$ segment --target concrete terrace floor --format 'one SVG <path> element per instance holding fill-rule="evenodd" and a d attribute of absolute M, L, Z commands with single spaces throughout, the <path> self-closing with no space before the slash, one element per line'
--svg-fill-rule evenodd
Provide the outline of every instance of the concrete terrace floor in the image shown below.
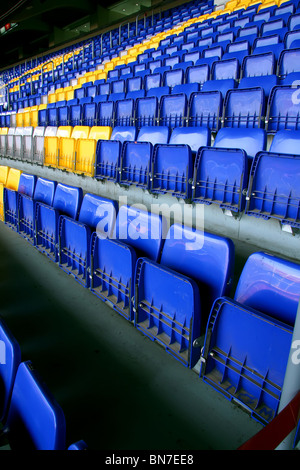
<path fill-rule="evenodd" d="M 200 379 L 197 370 L 190 370 L 181 365 L 160 346 L 143 335 L 130 323 L 64 272 L 54 263 L 0 221 L 0 291 L 1 305 L 0 314 L 20 344 L 23 360 L 31 360 L 64 410 L 67 426 L 67 446 L 80 439 L 85 440 L 90 450 L 234 450 L 261 429 L 261 425 L 253 420 L 245 411 L 229 401 Z M 236 246 L 236 262 L 235 283 L 247 257 L 256 247 L 238 242 Z"/>

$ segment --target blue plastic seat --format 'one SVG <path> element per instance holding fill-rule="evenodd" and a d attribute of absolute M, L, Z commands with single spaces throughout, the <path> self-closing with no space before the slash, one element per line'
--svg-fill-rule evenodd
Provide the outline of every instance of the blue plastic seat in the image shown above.
<path fill-rule="evenodd" d="M 35 220 L 36 226 L 36 241 L 35 245 L 37 249 L 48 256 L 52 260 L 56 262 L 58 259 L 59 224 L 59 218 L 62 214 L 67 215 L 75 220 L 78 216 L 83 196 L 82 188 L 66 185 L 59 182 L 56 187 L 52 206 L 36 201 L 35 205 L 36 211 L 36 216 Z"/>
<path fill-rule="evenodd" d="M 149 188 L 151 169 L 151 162 L 153 146 L 152 146 L 151 142 L 125 142 L 122 148 L 120 162 L 119 183 L 125 185 L 134 185 L 145 189 Z"/>
<path fill-rule="evenodd" d="M 27 194 L 19 193 L 18 198 L 18 221 L 19 233 L 29 242 L 34 245 L 35 243 L 35 201 L 43 203 L 47 205 L 52 206 L 56 188 L 56 182 L 40 177 L 36 181 L 34 192 L 32 198 Z"/>
<path fill-rule="evenodd" d="M 270 145 L 269 151 L 273 153 L 297 155 L 300 155 L 300 131 L 286 130 L 282 130 L 275 133 L 272 141 Z"/>
<path fill-rule="evenodd" d="M 217 91 L 221 92 L 223 98 L 224 100 L 228 91 L 229 90 L 237 88 L 237 84 L 236 80 L 232 79 L 223 79 L 219 80 L 209 80 L 204 83 L 201 90 L 202 92 L 206 92 Z"/>
<path fill-rule="evenodd" d="M 166 350 L 187 367 L 193 367 L 199 358 L 200 352 L 195 343 L 205 325 L 212 303 L 220 294 L 228 291 L 233 270 L 234 252 L 234 246 L 231 240 L 176 224 L 171 226 L 164 243 L 160 264 L 151 262 L 143 257 L 138 262 L 135 279 L 136 288 L 135 303 L 136 314 L 135 321 L 136 327 L 146 335 L 162 344 Z M 211 267 L 219 266 L 216 270 Z"/>
<path fill-rule="evenodd" d="M 210 146 L 211 142 L 211 133 L 209 128 L 205 127 L 177 127 L 173 129 L 171 136 L 169 140 L 169 144 L 176 145 L 181 144 L 189 145 L 192 151 L 192 152 L 196 153 L 200 147 L 205 146 Z"/>
<path fill-rule="evenodd" d="M 290 226 L 296 228 L 300 228 L 300 198 L 298 180 L 300 173 L 300 157 L 287 154 L 281 154 L 266 152 L 260 152 L 254 159 L 252 165 L 248 191 L 248 200 L 245 212 L 248 216 L 253 216 L 265 219 L 277 219 L 281 224 Z M 283 173 L 286 178 L 281 178 Z"/>
<path fill-rule="evenodd" d="M 160 258 L 162 245 L 165 235 L 165 222 L 162 216 L 147 212 L 137 208 L 124 205 L 120 207 L 117 217 L 114 234 L 111 239 L 97 236 L 97 234 L 93 234 L 91 246 L 91 284 L 90 289 L 94 294 L 104 301 L 108 301 L 116 311 L 130 321 L 134 320 L 134 306 L 132 300 L 134 293 L 134 274 L 138 257 L 145 256 L 150 260 L 156 261 Z"/>
<path fill-rule="evenodd" d="M 170 94 L 170 88 L 166 86 L 163 86 L 155 88 L 151 88 L 146 92 L 146 96 L 149 97 L 156 97 L 159 104 L 160 99 L 163 95 L 167 95 Z"/>
<path fill-rule="evenodd" d="M 273 52 L 266 52 L 261 54 L 253 54 L 245 57 L 242 64 L 242 77 L 256 77 L 272 75 L 276 73 L 276 62 L 275 57 Z"/>
<path fill-rule="evenodd" d="M 288 129 L 293 130 L 300 130 L 300 118 L 299 114 L 300 106 L 300 101 L 298 98 L 299 94 L 297 88 L 293 88 L 292 86 L 277 86 L 273 88 L 269 98 L 267 112 L 266 125 L 266 129 L 268 133 L 272 134 L 280 130 Z"/>
<path fill-rule="evenodd" d="M 97 126 L 107 126 L 114 127 L 114 113 L 115 105 L 113 101 L 108 101 L 104 102 L 100 102 L 98 103 L 97 114 Z"/>
<path fill-rule="evenodd" d="M 79 213 L 78 220 L 66 215 L 59 216 L 59 232 L 58 263 L 60 268 L 67 273 L 73 276 L 77 282 L 88 288 L 90 283 L 89 271 L 90 267 L 90 260 L 91 238 L 93 232 L 95 232 L 97 237 L 111 237 L 114 229 L 118 207 L 116 202 L 90 193 L 86 193 L 83 198 Z"/>
<path fill-rule="evenodd" d="M 3 319 L 0 319 L 0 423 L 4 422 L 6 418 L 9 406 L 14 383 L 18 367 L 21 362 L 21 351 L 20 346 Z"/>
<path fill-rule="evenodd" d="M 172 88 L 171 93 L 172 94 L 182 94 L 182 93 L 186 95 L 188 101 L 189 101 L 191 94 L 196 92 L 200 91 L 200 85 L 197 83 L 185 83 L 183 84 L 176 85 Z"/>
<path fill-rule="evenodd" d="M 48 117 L 47 108 L 45 109 L 39 109 L 38 112 L 38 125 L 41 126 L 46 127 L 48 124 Z"/>
<path fill-rule="evenodd" d="M 263 89 L 259 87 L 255 88 L 247 89 L 239 89 L 229 90 L 227 93 L 224 104 L 224 127 L 233 127 L 260 128 L 264 126 L 265 108 L 265 97 Z"/>
<path fill-rule="evenodd" d="M 37 176 L 25 173 L 21 173 L 18 187 L 18 191 L 4 187 L 3 190 L 4 216 L 4 220 L 5 224 L 15 231 L 19 231 L 19 202 L 18 204 L 19 195 L 23 195 L 25 196 L 32 197 L 34 193 L 36 182 L 36 177 Z"/>
<path fill-rule="evenodd" d="M 201 361 L 200 377 L 229 400 L 241 404 L 254 419 L 265 425 L 273 419 L 277 412 L 292 338 L 292 327 L 277 321 L 253 309 L 228 298 L 224 297 L 217 300 L 212 309 L 207 328 Z M 264 278 L 260 281 L 264 284 Z"/>
<path fill-rule="evenodd" d="M 199 127 L 204 126 L 210 128 L 212 132 L 216 132 L 221 126 L 221 120 L 223 112 L 223 100 L 222 95 L 220 91 L 214 91 L 204 92 L 200 91 L 202 92 L 192 93 L 190 98 L 188 108 L 189 108 L 188 119 L 188 126 Z"/>
<path fill-rule="evenodd" d="M 169 142 L 170 136 L 170 128 L 167 126 L 149 126 L 148 125 L 141 127 L 141 128 L 138 133 L 137 141 L 140 142 L 150 142 L 153 146 L 156 144 L 166 144 Z"/>
<path fill-rule="evenodd" d="M 174 70 L 167 71 L 164 73 L 162 82 L 162 86 L 167 86 L 172 90 L 176 85 L 180 85 L 184 83 L 184 73 L 183 69 L 172 69 Z"/>
<path fill-rule="evenodd" d="M 75 89 L 74 92 L 74 98 L 78 99 L 78 100 L 85 97 L 86 96 L 85 93 L 85 88 L 81 87 L 82 88 Z"/>
<path fill-rule="evenodd" d="M 205 64 L 201 65 L 195 65 L 187 68 L 186 72 L 186 76 L 185 79 L 186 83 L 198 83 L 201 87 L 210 77 L 210 69 L 208 64 Z"/>
<path fill-rule="evenodd" d="M 132 77 L 126 79 L 126 88 L 127 92 L 138 91 L 142 89 L 143 87 L 143 82 L 142 77 Z"/>
<path fill-rule="evenodd" d="M 88 126 L 92 127 L 96 125 L 97 105 L 97 104 L 93 102 L 94 103 L 87 103 L 83 105 L 82 110 L 82 125 L 84 126 Z"/>
<path fill-rule="evenodd" d="M 115 105 L 114 116 L 114 125 L 119 126 L 132 126 L 134 121 L 134 108 L 135 104 L 134 100 L 129 98 L 129 99 L 120 100 L 116 101 Z"/>
<path fill-rule="evenodd" d="M 252 88 L 259 87 L 263 88 L 266 99 L 268 99 L 269 96 L 273 87 L 279 84 L 279 80 L 277 75 L 273 74 L 273 75 L 254 77 L 243 77 L 240 81 L 238 87 L 240 89 L 247 89 Z"/>
<path fill-rule="evenodd" d="M 265 130 L 260 128 L 230 128 L 222 127 L 218 132 L 215 138 L 213 145 L 214 147 L 226 149 L 241 149 L 245 151 L 250 162 L 255 156 L 258 152 L 266 150 L 267 140 L 267 135 Z"/>
<path fill-rule="evenodd" d="M 68 447 L 68 450 L 88 450 L 88 447 L 85 441 L 81 440 L 76 442 L 75 442 Z"/>
<path fill-rule="evenodd" d="M 135 141 L 136 139 L 137 134 L 137 130 L 135 126 L 115 126 L 112 131 L 111 135 L 110 140 L 117 140 L 121 142 L 122 143 L 125 141 Z"/>
<path fill-rule="evenodd" d="M 192 200 L 197 203 L 209 205 L 213 204 L 217 205 L 222 209 L 232 212 L 243 212 L 245 205 L 245 191 L 248 185 L 248 161 L 246 152 L 242 149 L 226 149 L 215 147 L 203 147 L 198 151 L 194 167 Z"/>
<path fill-rule="evenodd" d="M 160 101 L 159 110 L 159 122 L 161 126 L 169 126 L 170 128 L 174 128 L 180 126 L 185 126 L 186 122 L 187 114 L 187 98 L 185 94 L 181 93 L 182 94 L 174 94 L 162 96 Z"/>
<path fill-rule="evenodd" d="M 144 98 L 138 98 L 135 103 L 135 108 L 134 112 L 135 116 L 135 124 L 138 130 L 139 129 L 144 126 L 152 126 L 157 125 L 158 113 L 158 98 L 155 96 L 148 96 Z"/>
<path fill-rule="evenodd" d="M 290 49 L 299 48 L 300 46 L 300 31 L 298 30 L 293 30 L 295 31 L 291 31 L 287 32 L 284 39 L 285 49 Z"/>
<path fill-rule="evenodd" d="M 70 120 L 69 122 L 72 127 L 79 126 L 77 125 L 82 125 L 82 105 L 80 104 L 76 104 L 78 105 L 71 105 L 70 108 Z"/>
<path fill-rule="evenodd" d="M 19 365 L 15 379 L 9 410 L 3 431 L 7 439 L 12 450 L 65 450 L 66 432 L 66 428 L 65 417 L 62 409 L 30 361 L 26 361 Z"/>
<path fill-rule="evenodd" d="M 296 48 L 298 49 L 293 49 L 283 50 L 281 53 L 279 57 L 278 64 L 278 75 L 281 79 L 285 77 L 289 74 L 296 72 L 300 72 L 300 48 Z"/>
<path fill-rule="evenodd" d="M 58 109 L 56 108 L 47 108 L 47 125 L 52 126 L 58 126 Z"/>
<path fill-rule="evenodd" d="M 67 106 L 60 107 L 57 109 L 57 113 L 58 127 L 63 126 L 69 126 L 70 124 L 70 109 L 69 105 L 65 105 Z"/>
<path fill-rule="evenodd" d="M 283 41 L 286 33 L 287 33 L 288 29 L 289 28 L 285 27 L 285 23 L 283 19 L 281 18 L 275 19 L 275 16 L 274 19 L 271 21 L 264 23 L 261 28 L 261 37 L 264 37 L 269 36 L 274 34 L 278 34 L 279 37 L 281 42 Z"/>
<path fill-rule="evenodd" d="M 144 79 L 144 88 L 146 92 L 152 88 L 157 88 L 163 86 L 162 78 L 162 74 L 158 73 L 153 73 L 150 75 L 146 75 Z"/>
<path fill-rule="evenodd" d="M 155 145 L 153 152 L 150 191 L 153 193 L 157 193 L 164 194 L 168 193 L 176 197 L 186 199 L 190 199 L 191 195 L 191 182 L 193 171 L 193 162 L 191 149 L 189 145 L 174 145 L 170 144 L 166 145 L 160 144 Z"/>
<path fill-rule="evenodd" d="M 96 150 L 95 167 L 95 171 L 94 175 L 97 180 L 107 180 L 117 182 L 119 178 L 120 159 L 121 155 L 122 141 L 120 140 L 112 140 L 98 140 Z"/>
<path fill-rule="evenodd" d="M 98 86 L 98 95 L 109 95 L 111 92 L 111 84 L 108 82 L 104 83 L 100 83 Z"/>

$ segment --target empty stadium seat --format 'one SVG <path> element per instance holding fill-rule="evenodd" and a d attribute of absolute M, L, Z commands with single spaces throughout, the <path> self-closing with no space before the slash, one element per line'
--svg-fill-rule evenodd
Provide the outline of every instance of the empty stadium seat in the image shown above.
<path fill-rule="evenodd" d="M 269 149 L 270 152 L 275 153 L 296 155 L 300 155 L 300 132 L 298 131 L 286 130 L 282 130 L 275 133 Z"/>
<path fill-rule="evenodd" d="M 139 129 L 144 126 L 152 126 L 157 125 L 159 105 L 158 104 L 158 98 L 155 96 L 148 96 L 143 98 L 138 98 L 135 103 L 135 124 L 138 130 Z"/>
<path fill-rule="evenodd" d="M 18 223 L 19 233 L 25 238 L 32 244 L 35 244 L 35 201 L 39 201 L 51 206 L 52 205 L 56 187 L 56 182 L 39 177 L 36 182 L 33 196 L 30 196 L 21 191 L 18 195 Z"/>
<path fill-rule="evenodd" d="M 300 295 L 300 265 L 266 253 L 256 252 L 249 256 L 240 276 L 233 300 L 225 297 L 217 299 L 212 309 L 208 324 L 202 358 L 200 374 L 204 380 L 229 399 L 242 404 L 255 419 L 265 424 L 271 421 L 277 412 L 292 340 L 293 327 L 297 312 Z"/>
<path fill-rule="evenodd" d="M 134 294 L 134 274 L 137 260 L 139 256 L 147 256 L 148 259 L 156 261 L 160 258 L 162 244 L 165 236 L 165 222 L 162 216 L 147 212 L 136 207 L 124 205 L 120 207 L 117 217 L 113 239 L 98 237 L 97 234 L 93 234 L 91 257 L 91 291 L 104 301 L 111 303 L 114 309 L 128 320 L 133 322 L 134 318 L 134 306 L 131 300 Z"/>
<path fill-rule="evenodd" d="M 135 326 L 146 335 L 162 344 L 168 352 L 185 365 L 192 368 L 200 357 L 200 350 L 195 344 L 204 326 L 212 304 L 215 298 L 219 296 L 221 292 L 228 292 L 233 267 L 234 251 L 233 243 L 227 239 L 176 224 L 171 226 L 164 243 L 160 264 L 142 258 L 138 261 L 135 278 L 136 289 L 135 302 Z M 209 268 L 218 266 L 217 270 Z"/>
<path fill-rule="evenodd" d="M 151 142 L 124 142 L 120 158 L 119 183 L 125 185 L 134 185 L 145 189 L 149 188 L 151 169 L 151 162 L 153 146 L 152 146 Z"/>
<path fill-rule="evenodd" d="M 189 104 L 188 125 L 196 127 L 200 126 L 204 126 L 209 128 L 213 132 L 218 131 L 221 126 L 221 121 L 223 110 L 223 100 L 221 92 L 217 91 L 211 91 L 207 92 L 203 92 L 193 93 L 190 98 Z"/>
<path fill-rule="evenodd" d="M 2 318 L 0 320 L 0 378 L 1 387 L 0 396 L 0 423 L 5 421 L 9 406 L 14 383 L 18 367 L 21 362 L 21 350 L 19 344 Z"/>
<path fill-rule="evenodd" d="M 260 128 L 264 126 L 265 108 L 265 97 L 263 89 L 259 87 L 255 88 L 247 89 L 239 89 L 229 90 L 226 96 L 224 104 L 224 127 L 237 127 L 256 128 Z"/>
<path fill-rule="evenodd" d="M 292 87 L 286 86 L 275 86 L 273 89 L 269 97 L 268 108 L 266 120 L 266 129 L 268 133 L 273 134 L 278 131 L 286 129 L 295 130 L 299 130 L 299 115 L 300 103 L 298 90 Z"/>
<path fill-rule="evenodd" d="M 52 260 L 56 262 L 58 260 L 59 222 L 60 215 L 67 215 L 73 219 L 77 219 L 83 196 L 83 192 L 81 188 L 74 187 L 60 183 L 58 183 L 56 187 L 52 206 L 39 201 L 35 201 L 35 222 L 36 226 L 35 241 L 35 245 L 39 251 L 47 255 Z"/>
<path fill-rule="evenodd" d="M 183 126 L 186 124 L 187 112 L 187 98 L 185 94 L 181 93 L 182 94 L 175 94 L 162 96 L 160 101 L 159 110 L 159 122 L 161 126 L 167 126 L 172 129 L 179 126 Z"/>
<path fill-rule="evenodd" d="M 196 153 L 200 147 L 205 146 L 209 146 L 211 143 L 211 133 L 209 128 L 205 127 L 177 127 L 173 129 L 171 136 L 169 140 L 169 144 L 175 145 L 180 144 L 185 144 L 190 146 L 192 152 Z"/>
<path fill-rule="evenodd" d="M 10 168 L 8 174 L 6 184 L 3 188 L 3 194 L 4 216 L 4 221 L 11 229 L 18 230 L 18 218 L 17 195 L 17 191 L 18 193 L 20 179 L 22 175 L 22 171 L 14 168 Z"/>
<path fill-rule="evenodd" d="M 164 194 L 168 193 L 176 197 L 186 199 L 190 199 L 191 195 L 191 183 L 193 171 L 193 162 L 191 149 L 189 145 L 174 145 L 170 144 L 166 145 L 158 144 L 153 149 L 151 176 L 150 189 L 151 193 L 157 193 Z"/>
<path fill-rule="evenodd" d="M 266 219 L 275 218 L 282 224 L 297 228 L 300 228 L 300 203 L 298 186 L 297 182 L 299 177 L 300 167 L 300 160 L 299 156 L 266 152 L 259 152 L 253 161 L 251 171 L 248 193 L 248 200 L 245 212 L 248 215 L 259 217 Z M 281 178 L 283 173 L 286 178 Z"/>
<path fill-rule="evenodd" d="M 93 126 L 90 130 L 87 138 L 78 138 L 75 147 L 75 156 L 74 173 L 83 174 L 89 176 L 94 176 L 95 168 L 96 149 L 98 140 L 109 140 L 111 136 L 112 131 L 111 127 L 107 126 L 99 127 L 101 126 Z"/>
<path fill-rule="evenodd" d="M 8 441 L 12 450 L 65 450 L 66 430 L 65 416 L 61 408 L 48 388 L 30 361 L 22 362 L 18 368 L 16 375 L 7 417 L 4 423 L 3 433 Z"/>
<path fill-rule="evenodd" d="M 71 217 L 66 214 L 59 217 L 59 229 L 58 262 L 61 269 L 74 277 L 79 283 L 85 287 L 89 287 L 90 281 L 90 273 L 89 275 L 90 261 L 91 236 L 94 231 L 97 237 L 111 237 L 114 227 L 118 209 L 117 205 L 114 201 L 94 195 L 90 193 L 86 193 L 83 198 L 79 213 L 78 218 Z"/>
<path fill-rule="evenodd" d="M 276 74 L 276 60 L 273 52 L 266 52 L 261 54 L 253 54 L 245 57 L 242 64 L 242 77 L 256 77 L 272 75 Z"/>

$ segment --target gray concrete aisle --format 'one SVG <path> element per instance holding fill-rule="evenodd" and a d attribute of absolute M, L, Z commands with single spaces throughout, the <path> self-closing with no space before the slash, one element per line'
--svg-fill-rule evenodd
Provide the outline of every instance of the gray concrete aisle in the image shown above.
<path fill-rule="evenodd" d="M 230 402 L 201 380 L 196 372 L 185 368 L 158 345 L 144 336 L 122 317 L 65 273 L 44 255 L 40 253 L 17 233 L 0 222 L 0 297 L 1 301 L 0 316 L 4 319 L 21 346 L 23 360 L 31 360 L 64 410 L 67 426 L 67 444 L 83 438 L 92 450 L 150 450 L 235 449 L 261 428 L 246 412 Z M 246 245 L 247 251 L 237 258 L 237 274 L 253 247 Z"/>

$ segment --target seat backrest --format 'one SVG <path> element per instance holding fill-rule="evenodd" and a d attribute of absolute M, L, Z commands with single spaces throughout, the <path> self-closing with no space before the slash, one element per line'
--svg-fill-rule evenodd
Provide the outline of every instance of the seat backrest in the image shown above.
<path fill-rule="evenodd" d="M 171 226 L 166 238 L 164 244 L 160 263 L 195 280 L 199 286 L 201 303 L 201 310 L 207 318 L 213 302 L 218 296 L 228 295 L 232 285 L 234 261 L 234 243 L 229 239 L 183 226 L 179 224 L 175 224 Z"/>
<path fill-rule="evenodd" d="M 208 80 L 209 80 L 210 74 L 210 69 L 208 64 L 203 64 L 201 65 L 195 65 L 187 68 L 186 73 L 186 79 L 185 77 L 186 83 L 197 83 L 202 84 Z"/>
<path fill-rule="evenodd" d="M 139 128 L 146 125 L 151 126 L 155 125 L 158 117 L 158 101 L 157 97 L 153 96 L 142 98 L 138 98 L 135 103 L 135 118 L 137 127 Z"/>
<path fill-rule="evenodd" d="M 132 141 L 136 140 L 137 130 L 135 126 L 115 126 L 112 131 L 110 138 L 112 140 L 117 140 L 121 142 L 128 141 Z"/>
<path fill-rule="evenodd" d="M 169 144 L 181 144 L 179 145 L 185 144 L 189 145 L 193 152 L 197 152 L 200 146 L 210 146 L 211 142 L 211 133 L 209 128 L 203 127 L 196 128 L 192 127 L 178 127 L 173 130 L 171 136 L 169 140 Z"/>
<path fill-rule="evenodd" d="M 37 178 L 35 175 L 33 175 L 22 173 L 20 176 L 18 190 L 19 193 L 24 194 L 30 197 L 33 197 L 34 192 Z"/>
<path fill-rule="evenodd" d="M 273 153 L 279 153 L 295 155 L 300 155 L 300 131 L 286 130 L 282 130 L 275 133 L 274 137 L 270 145 L 269 151 Z"/>
<path fill-rule="evenodd" d="M 266 133 L 264 129 L 255 129 L 233 128 L 221 128 L 215 138 L 213 146 L 219 148 L 239 149 L 243 149 L 246 153 L 249 158 L 254 158 L 257 153 L 263 150 L 266 150 L 267 138 Z"/>
<path fill-rule="evenodd" d="M 97 125 L 104 126 L 111 126 L 114 118 L 114 102 L 112 101 L 108 101 L 104 102 L 99 102 L 98 104 L 97 117 Z"/>
<path fill-rule="evenodd" d="M 108 140 L 111 138 L 112 130 L 113 129 L 109 126 L 94 126 L 90 128 L 90 129 L 88 137 L 89 139 L 100 140 L 98 139 Z"/>
<path fill-rule="evenodd" d="M 231 79 L 235 79 L 235 80 L 239 79 L 240 72 L 240 68 L 239 61 L 234 58 L 232 59 L 216 61 L 212 66 L 212 74 L 211 76 L 212 80 Z"/>
<path fill-rule="evenodd" d="M 75 126 L 72 131 L 71 136 L 71 138 L 75 139 L 79 139 L 88 138 L 89 136 L 90 131 L 90 127 L 88 126 Z"/>
<path fill-rule="evenodd" d="M 250 128 L 252 127 L 259 128 L 263 126 L 263 119 L 265 115 L 265 97 L 264 90 L 258 86 L 257 88 L 245 89 L 236 89 L 228 90 L 225 98 L 224 107 L 224 127 L 243 127 Z"/>
<path fill-rule="evenodd" d="M 222 114 L 223 110 L 223 100 L 222 95 L 220 91 L 210 91 L 206 92 L 201 92 L 193 93 L 190 98 L 189 105 L 189 114 L 188 116 L 189 126 L 204 126 L 209 127 L 212 131 L 216 131 L 220 128 Z"/>
<path fill-rule="evenodd" d="M 14 382 L 18 367 L 21 361 L 21 351 L 20 346 L 3 320 L 1 318 L 0 325 L 0 422 L 5 422 Z"/>
<path fill-rule="evenodd" d="M 9 411 L 6 424 L 10 431 L 10 442 L 12 449 L 53 450 L 65 450 L 66 426 L 64 414 L 61 408 L 48 388 L 29 360 L 21 363 L 18 368 L 13 389 Z"/>
<path fill-rule="evenodd" d="M 5 186 L 6 184 L 9 171 L 9 167 L 4 165 L 1 165 L 0 168 L 0 184 L 3 184 Z"/>
<path fill-rule="evenodd" d="M 138 256 L 146 256 L 152 260 L 158 261 L 160 257 L 163 240 L 166 234 L 166 222 L 163 216 L 151 213 L 134 206 L 122 205 L 119 210 L 116 222 L 116 229 L 114 233 L 114 237 L 119 240 L 132 247 L 136 250 Z"/>
<path fill-rule="evenodd" d="M 40 177 L 37 180 L 35 188 L 34 197 L 35 201 L 44 203 L 50 206 L 52 206 L 56 188 L 57 182 Z"/>
<path fill-rule="evenodd" d="M 139 131 L 137 139 L 138 142 L 150 142 L 153 146 L 158 143 L 161 144 L 165 144 L 169 142 L 170 134 L 170 129 L 166 126 L 147 126 L 147 125 L 142 127 Z"/>
<path fill-rule="evenodd" d="M 187 115 L 187 99 L 186 94 L 183 93 L 179 94 L 174 94 L 163 96 L 161 98 L 159 108 L 159 113 L 160 125 L 167 126 L 173 128 L 179 126 L 184 126 Z"/>
<path fill-rule="evenodd" d="M 77 218 L 81 205 L 83 197 L 83 193 L 82 188 L 72 186 L 60 183 L 58 183 L 56 187 L 55 193 L 53 201 L 53 208 L 63 214 L 71 217 L 75 219 Z"/>
<path fill-rule="evenodd" d="M 20 178 L 22 171 L 14 168 L 10 168 L 8 174 L 6 185 L 6 189 L 7 188 L 14 191 L 18 191 L 19 183 Z"/>
<path fill-rule="evenodd" d="M 116 202 L 90 193 L 86 193 L 84 197 L 82 202 L 78 219 L 80 222 L 85 224 L 92 229 L 96 230 L 99 236 L 110 237 L 113 232 L 115 224 L 118 207 Z"/>
<path fill-rule="evenodd" d="M 300 101 L 297 97 L 299 92 L 291 86 L 275 86 L 270 93 L 268 106 L 267 127 L 267 132 L 273 133 L 283 129 L 298 130 L 300 129 L 300 119 L 299 115 L 300 105 Z"/>
<path fill-rule="evenodd" d="M 127 99 L 121 100 L 116 101 L 115 106 L 115 125 L 121 126 L 123 125 L 127 126 L 132 125 L 133 121 L 134 113 L 134 100 L 131 98 Z"/>
<path fill-rule="evenodd" d="M 278 62 L 278 74 L 281 78 L 284 77 L 289 74 L 295 72 L 300 72 L 300 48 L 296 48 L 298 49 L 286 49 L 281 52 Z"/>
<path fill-rule="evenodd" d="M 259 311 L 289 325 L 293 326 L 295 321 L 300 297 L 300 265 L 296 263 L 262 252 L 256 252 L 249 256 L 241 273 L 235 293 L 234 300 L 244 305 Z"/>
<path fill-rule="evenodd" d="M 73 127 L 69 126 L 59 126 L 57 130 L 56 137 L 60 137 L 67 138 L 71 137 L 71 134 L 73 130 Z"/>

